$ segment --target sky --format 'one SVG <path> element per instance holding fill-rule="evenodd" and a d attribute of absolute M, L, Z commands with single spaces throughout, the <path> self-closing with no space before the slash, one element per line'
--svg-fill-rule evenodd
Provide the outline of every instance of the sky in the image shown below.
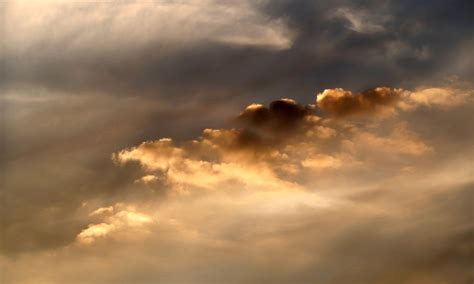
<path fill-rule="evenodd" d="M 29 284 L 84 283 L 246 284 L 279 283 L 430 284 L 473 283 L 473 231 L 474 87 L 472 0 L 405 1 L 207 0 L 104 1 L 18 0 L 0 2 L 0 282 Z"/>

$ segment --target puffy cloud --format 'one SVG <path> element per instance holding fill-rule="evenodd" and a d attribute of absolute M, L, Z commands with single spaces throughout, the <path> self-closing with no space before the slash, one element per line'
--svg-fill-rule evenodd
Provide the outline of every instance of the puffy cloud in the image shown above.
<path fill-rule="evenodd" d="M 313 157 L 306 159 L 302 161 L 302 165 L 305 167 L 318 169 L 331 168 L 337 168 L 341 166 L 342 162 L 338 159 L 328 155 L 320 154 Z"/>
<path fill-rule="evenodd" d="M 322 118 L 315 115 L 316 110 L 314 105 L 304 106 L 291 99 L 281 99 L 270 103 L 268 108 L 260 104 L 250 104 L 237 118 L 237 127 L 226 129 L 205 129 L 198 139 L 183 142 L 179 145 L 168 138 L 144 142 L 138 146 L 123 150 L 113 154 L 113 160 L 122 165 L 131 162 L 138 162 L 148 174 L 138 180 L 147 183 L 161 180 L 177 192 L 183 193 L 196 188 L 206 189 L 241 188 L 270 190 L 287 189 L 298 189 L 301 187 L 290 179 L 285 178 L 286 174 L 295 175 L 300 174 L 302 168 L 319 168 L 315 164 L 319 158 L 321 164 L 320 168 L 334 168 L 336 164 L 323 159 L 324 155 L 318 154 L 323 149 L 318 149 L 318 145 L 311 145 L 311 141 L 328 140 L 337 137 L 337 131 L 329 126 L 322 125 Z M 305 151 L 310 159 L 302 166 L 300 159 Z"/>
<path fill-rule="evenodd" d="M 393 107 L 401 97 L 402 90 L 398 89 L 393 89 L 385 87 L 379 87 L 357 94 L 339 88 L 337 89 L 327 89 L 325 90 L 317 96 L 317 104 L 322 110 L 331 115 L 338 117 L 342 117 L 352 115 L 357 115 L 361 114 L 387 112 L 391 111 Z"/>
<path fill-rule="evenodd" d="M 379 87 L 359 93 L 355 93 L 340 88 L 332 89 L 327 89 L 317 95 L 317 105 L 327 114 L 335 117 L 356 116 L 371 115 L 376 114 L 382 116 L 386 116 L 396 113 L 397 108 L 406 111 L 420 106 L 450 108 L 461 105 L 472 99 L 473 90 L 468 88 L 462 90 L 449 87 L 427 88 L 422 88 L 415 91 L 411 91 L 400 89 L 395 89 L 384 87 Z"/>
<path fill-rule="evenodd" d="M 206 128 L 194 139 L 166 138 L 139 143 L 132 141 L 113 154 L 114 169 L 121 178 L 117 181 L 97 185 L 90 190 L 93 194 L 79 196 L 80 207 L 68 206 L 70 213 L 61 220 L 79 224 L 67 233 L 73 235 L 54 249 L 43 247 L 43 251 L 27 251 L 15 258 L 1 257 L 0 262 L 6 268 L 5 283 L 145 283 L 158 281 L 168 283 L 233 283 L 303 283 L 310 282 L 339 283 L 343 282 L 382 283 L 445 283 L 464 281 L 470 278 L 469 247 L 472 243 L 470 236 L 468 194 L 472 184 L 467 157 L 472 154 L 467 143 L 453 144 L 456 140 L 467 140 L 471 128 L 462 123 L 471 113 L 470 97 L 448 107 L 417 102 L 410 98 L 415 92 L 404 91 L 396 103 L 385 104 L 385 100 L 361 100 L 374 104 L 357 115 L 335 116 L 314 104 L 303 105 L 289 99 L 282 99 L 267 105 L 251 104 L 240 113 L 233 126 L 225 128 Z M 52 214 L 61 207 L 45 206 L 43 216 L 33 216 L 38 228 L 55 232 L 66 226 L 64 221 L 55 227 L 50 224 Z M 378 120 L 380 107 L 391 108 L 391 115 Z M 104 175 L 101 163 L 94 170 Z M 46 268 L 55 263 L 55 272 Z M 133 265 L 123 263 L 123 259 L 133 261 Z M 452 125 L 458 125 L 454 136 Z M 18 239 L 23 246 L 27 240 Z"/>
<path fill-rule="evenodd" d="M 115 226 L 111 224 L 104 223 L 100 223 L 100 224 L 91 225 L 86 229 L 81 232 L 78 236 L 78 240 L 83 243 L 87 243 L 86 244 L 94 242 L 97 238 L 103 237 L 107 235 L 114 230 L 115 230 Z"/>
<path fill-rule="evenodd" d="M 151 116 L 145 120 L 145 115 L 155 111 L 166 114 L 171 111 L 159 104 L 135 99 L 125 99 L 72 96 L 66 100 L 63 96 L 40 92 L 30 96 L 12 93 L 2 99 L 10 106 L 7 141 L 9 148 L 6 157 L 9 163 L 5 170 L 7 177 L 1 198 L 8 201 L 3 212 L 17 212 L 4 222 L 3 236 L 9 246 L 2 249 L 8 253 L 62 246 L 72 241 L 88 225 L 92 202 L 86 207 L 81 207 L 82 202 L 94 199 L 140 200 L 146 198 L 163 198 L 161 193 L 168 192 L 188 193 L 201 189 L 216 191 L 228 189 L 273 190 L 281 189 L 328 188 L 334 176 L 349 183 L 363 184 L 395 175 L 403 169 L 416 169 L 420 163 L 439 163 L 438 159 L 447 160 L 460 157 L 473 135 L 467 129 L 472 101 L 469 89 L 457 92 L 455 88 L 446 88 L 452 97 L 464 97 L 460 102 L 444 107 L 438 104 L 415 103 L 410 95 L 421 91 L 406 91 L 395 107 L 396 115 L 383 120 L 373 120 L 370 113 L 365 116 L 366 120 L 359 121 L 359 116 L 332 117 L 315 105 L 303 105 L 287 98 L 267 106 L 256 104 L 251 105 L 240 114 L 233 128 L 205 129 L 197 139 L 186 139 L 198 132 L 180 122 L 183 113 L 191 113 L 188 105 L 172 106 L 177 115 Z M 158 126 L 159 132 L 178 137 L 174 139 L 151 140 L 130 148 L 124 148 L 154 136 L 141 137 L 143 132 L 154 133 Z M 170 131 L 165 131 L 157 121 L 171 121 L 175 127 Z M 116 167 L 110 161 L 111 152 L 116 152 L 115 160 L 124 166 Z M 200 121 L 195 128 L 205 124 L 200 115 L 194 118 L 192 123 Z M 29 132 L 19 131 L 32 125 L 36 125 Z M 76 134 L 66 131 L 75 127 L 79 129 Z M 34 120 L 36 116 L 48 117 L 48 120 Z M 43 140 L 42 135 L 50 137 L 49 143 Z M 49 161 L 48 167 L 42 165 L 45 158 Z M 230 111 L 216 108 L 215 113 Z M 98 207 L 108 207 L 96 200 Z M 31 192 L 32 182 L 38 190 Z M 58 181 L 51 185 L 52 175 Z M 24 179 L 26 170 L 30 179 Z M 127 114 L 116 117 L 116 113 Z M 372 168 L 378 168 L 376 175 Z M 73 184 L 80 184 L 80 190 Z M 175 134 L 187 132 L 181 136 Z"/>
<path fill-rule="evenodd" d="M 286 98 L 274 101 L 267 108 L 259 104 L 252 104 L 248 106 L 240 116 L 239 119 L 250 127 L 263 128 L 268 128 L 279 131 L 292 130 L 296 124 L 300 122 L 305 116 L 313 113 L 314 111 L 311 106 L 303 106 L 291 99 Z"/>
<path fill-rule="evenodd" d="M 358 94 L 341 89 L 328 89 L 317 96 L 317 105 L 302 105 L 293 100 L 285 98 L 270 103 L 268 107 L 261 104 L 251 104 L 237 117 L 236 128 L 220 129 L 205 129 L 200 137 L 189 141 L 175 142 L 168 138 L 144 142 L 137 146 L 117 152 L 113 156 L 114 161 L 121 165 L 137 161 L 147 173 L 139 180 L 150 185 L 154 182 L 163 183 L 173 192 L 188 193 L 198 189 L 248 189 L 257 190 L 302 189 L 309 183 L 315 183 L 326 178 L 323 172 L 336 170 L 341 174 L 357 170 L 360 177 L 373 178 L 372 167 L 379 167 L 381 176 L 390 175 L 410 166 L 419 157 L 426 159 L 438 149 L 413 130 L 410 122 L 403 119 L 403 116 L 414 111 L 415 106 L 431 106 L 417 101 L 420 93 L 380 87 Z M 387 117 L 383 120 L 375 119 L 381 113 L 399 115 Z M 308 176 L 317 176 L 316 181 L 311 181 Z M 361 115 L 367 119 L 362 121 L 358 119 Z M 404 107 L 412 103 L 412 108 Z M 446 105 L 454 107 L 459 104 Z"/>
<path fill-rule="evenodd" d="M 463 283 L 472 280 L 470 255 L 472 239 L 470 195 L 472 187 L 472 91 L 443 80 L 453 75 L 469 82 L 474 75 L 472 60 L 472 0 L 433 1 L 429 7 L 420 1 L 303 1 L 299 0 L 245 1 L 165 1 L 146 2 L 114 1 L 85 2 L 45 1 L 3 1 L 0 7 L 4 47 L 0 55 L 0 133 L 0 191 L 1 283 L 368 283 Z M 325 110 L 308 93 L 338 86 L 344 87 L 349 107 L 344 111 L 330 103 Z M 397 96 L 373 98 L 361 91 L 379 84 L 407 89 Z M 233 125 L 230 119 L 247 102 L 261 102 L 248 107 Z M 109 161 L 113 152 L 119 166 Z M 280 97 L 285 98 L 272 104 L 265 103 Z"/>
<path fill-rule="evenodd" d="M 236 142 L 231 139 L 239 139 L 231 132 L 226 138 L 227 133 L 217 130 L 205 130 L 205 139 L 194 141 L 188 146 L 183 148 L 173 145 L 170 139 L 163 139 L 156 141 L 145 142 L 137 147 L 121 151 L 113 156 L 114 160 L 121 164 L 133 161 L 139 162 L 147 172 L 165 175 L 166 179 L 175 190 L 179 192 L 187 191 L 194 188 L 207 189 L 211 190 L 229 186 L 229 184 L 235 183 L 239 186 L 251 189 L 261 189 L 298 188 L 295 184 L 279 179 L 268 165 L 262 163 L 258 163 L 246 155 L 240 155 L 238 148 L 234 154 L 232 148 L 228 148 L 228 144 L 223 144 L 221 140 L 230 140 L 231 146 Z M 141 180 L 149 180 L 150 175 L 145 175 Z M 202 153 L 194 153 L 193 150 L 206 151 Z"/>
<path fill-rule="evenodd" d="M 91 244 L 112 234 L 119 233 L 122 231 L 131 231 L 144 230 L 144 225 L 153 222 L 153 218 L 146 214 L 137 211 L 133 208 L 125 208 L 121 203 L 116 205 L 97 209 L 89 214 L 92 216 L 105 215 L 103 222 L 96 224 L 89 224 L 87 228 L 83 230 L 77 235 L 76 240 L 82 244 Z"/>
<path fill-rule="evenodd" d="M 161 170 L 166 170 L 174 163 L 178 160 L 182 159 L 183 153 L 182 149 L 177 148 L 172 146 L 172 140 L 168 138 L 163 138 L 159 140 L 154 142 L 143 142 L 140 146 L 136 148 L 131 151 L 124 150 L 119 153 L 117 159 L 123 162 L 131 161 L 136 160 L 140 160 L 143 165 L 148 168 L 154 170 L 160 169 Z"/>

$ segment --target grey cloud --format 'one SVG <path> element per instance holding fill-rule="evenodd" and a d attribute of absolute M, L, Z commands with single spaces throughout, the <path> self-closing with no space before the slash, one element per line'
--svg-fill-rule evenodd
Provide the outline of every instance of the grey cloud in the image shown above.
<path fill-rule="evenodd" d="M 9 7 L 14 2 L 2 3 L 2 34 L 6 47 L 0 56 L 0 109 L 1 232 L 0 279 L 6 283 L 36 283 L 40 280 L 56 283 L 147 283 L 159 281 L 166 283 L 304 283 L 313 282 L 336 283 L 455 283 L 471 280 L 469 253 L 473 249 L 470 202 L 472 179 L 464 176 L 472 154 L 472 98 L 447 109 L 427 104 L 380 121 L 343 115 L 359 112 L 372 112 L 379 104 L 391 106 L 396 100 L 374 99 L 362 91 L 381 85 L 409 88 L 421 85 L 442 86 L 447 75 L 455 75 L 462 81 L 472 78 L 472 1 L 434 1 L 428 6 L 424 1 L 255 1 L 233 10 L 233 3 L 223 4 L 228 12 L 236 11 L 237 17 L 183 18 L 182 22 L 155 22 L 155 9 L 135 10 L 129 2 L 55 5 L 41 4 L 28 17 L 13 15 Z M 181 148 L 196 150 L 187 144 L 191 138 L 225 144 L 203 128 L 230 130 L 233 125 L 237 134 L 233 150 L 247 150 L 259 143 L 265 147 L 253 147 L 254 153 L 267 155 L 262 149 L 273 150 L 289 144 L 297 155 L 289 163 L 283 155 L 274 157 L 275 176 L 290 183 L 307 185 L 318 197 L 350 196 L 339 206 L 324 208 L 324 199 L 308 206 L 307 196 L 299 200 L 298 190 L 279 198 L 271 195 L 248 205 L 238 171 L 231 178 L 232 190 L 198 191 L 178 199 L 169 194 L 169 184 L 160 179 L 142 184 L 143 170 L 137 163 L 114 165 L 110 154 L 158 137 L 171 137 Z M 77 247 L 77 235 L 102 219 L 89 216 L 96 208 L 128 203 L 165 217 L 147 228 L 145 242 L 135 242 L 123 231 L 90 247 Z M 339 86 L 361 95 L 360 100 L 351 96 L 351 110 L 336 108 L 340 119 L 332 120 L 314 104 L 314 92 Z M 377 147 L 367 145 L 361 149 L 353 148 L 357 131 L 375 134 L 361 141 L 376 142 Z M 296 174 L 288 164 L 300 166 L 309 157 L 316 156 L 305 176 Z M 354 155 L 363 166 L 350 168 L 352 160 L 330 155 L 342 149 Z M 245 110 L 235 122 L 231 119 L 250 101 L 266 105 Z M 194 160 L 212 162 L 217 157 L 195 152 Z M 305 145 L 291 145 L 293 138 L 312 134 Z M 36 29 L 30 34 L 15 24 L 32 23 Z M 264 180 L 266 172 L 246 170 Z M 321 117 L 315 124 L 306 121 L 315 114 Z M 300 103 L 275 98 L 292 97 Z M 271 215 L 259 214 L 276 207 Z M 304 151 L 306 146 L 313 147 L 314 153 Z"/>
<path fill-rule="evenodd" d="M 155 113 L 160 107 L 151 103 L 129 99 L 119 100 L 115 97 L 102 97 L 54 94 L 24 90 L 20 93 L 6 94 L 0 103 L 9 105 L 5 115 L 5 132 L 9 134 L 4 138 L 6 151 L 2 155 L 1 171 L 4 176 L 2 182 L 0 196 L 2 203 L 0 210 L 2 216 L 1 225 L 2 236 L 1 248 L 2 252 L 9 255 L 39 250 L 52 249 L 71 243 L 77 234 L 86 226 L 87 207 L 83 207 L 83 203 L 128 198 L 141 198 L 149 192 L 137 190 L 133 185 L 133 181 L 141 176 L 139 167 L 130 164 L 118 169 L 110 159 L 110 153 L 147 138 L 155 133 L 167 133 L 166 128 L 157 127 L 157 121 L 170 119 L 176 115 L 163 108 L 159 116 Z M 160 192 L 150 193 L 159 198 Z M 181 124 L 180 120 L 175 119 L 176 126 Z"/>
<path fill-rule="evenodd" d="M 217 99 L 241 95 L 269 99 L 276 94 L 280 97 L 288 96 L 285 92 L 292 91 L 297 99 L 302 99 L 302 94 L 326 87 L 342 87 L 359 90 L 379 85 L 412 87 L 431 79 L 454 75 L 466 80 L 473 71 L 459 65 L 458 50 L 464 50 L 473 43 L 464 36 L 472 32 L 472 25 L 465 13 L 470 10 L 470 1 L 445 2 L 439 1 L 429 7 L 416 3 L 383 1 L 379 2 L 368 1 L 355 5 L 346 1 L 338 1 L 329 3 L 300 1 L 273 1 L 250 5 L 250 10 L 256 10 L 253 20 L 271 29 L 277 20 L 286 24 L 294 35 L 293 44 L 285 49 L 275 49 L 257 45 L 240 45 L 233 42 L 218 42 L 198 37 L 188 41 L 160 39 L 160 31 L 150 27 L 150 34 L 143 32 L 144 28 L 140 23 L 130 23 L 130 30 L 146 36 L 146 40 L 109 35 L 114 47 L 95 46 L 97 36 L 104 32 L 101 27 L 89 36 L 81 36 L 93 22 L 82 25 L 71 19 L 59 18 L 49 23 L 44 23 L 39 33 L 47 33 L 47 27 L 58 26 L 57 31 L 58 36 L 42 43 L 35 43 L 27 49 L 15 49 L 15 44 L 2 58 L 2 64 L 7 67 L 6 83 L 10 85 L 23 84 L 45 87 L 49 89 L 131 95 L 148 95 L 154 97 L 171 97 L 178 100 L 195 96 Z M 372 33 L 359 33 L 348 28 L 346 23 L 340 19 L 328 16 L 341 9 L 361 11 L 371 17 L 387 19 L 383 31 Z M 82 10 L 70 4 L 67 10 L 78 17 L 86 18 L 100 10 L 91 5 Z M 117 4 L 103 13 L 111 19 L 129 6 Z M 80 47 L 74 49 L 67 45 L 75 37 Z M 153 23 L 153 10 L 142 19 Z M 76 30 L 71 34 L 62 30 L 64 26 Z M 221 37 L 216 31 L 212 36 Z"/>

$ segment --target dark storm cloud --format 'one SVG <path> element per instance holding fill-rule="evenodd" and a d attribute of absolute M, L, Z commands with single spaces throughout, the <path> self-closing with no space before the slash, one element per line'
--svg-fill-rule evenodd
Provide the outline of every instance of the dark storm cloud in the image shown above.
<path fill-rule="evenodd" d="M 192 34 L 172 43 L 162 38 L 163 31 L 150 29 L 146 40 L 111 37 L 114 47 L 100 45 L 94 49 L 94 41 L 98 40 L 102 27 L 95 27 L 95 33 L 86 30 L 93 20 L 78 23 L 64 18 L 57 18 L 43 24 L 38 32 L 43 36 L 43 41 L 35 42 L 27 48 L 16 48 L 17 41 L 13 41 L 1 59 L 8 73 L 3 82 L 41 86 L 54 90 L 131 95 L 147 95 L 155 97 L 172 96 L 177 100 L 197 96 L 204 98 L 220 98 L 245 95 L 267 99 L 276 95 L 283 98 L 289 90 L 299 99 L 301 95 L 326 87 L 344 87 L 357 90 L 370 88 L 376 85 L 411 87 L 434 77 L 439 79 L 452 74 L 466 80 L 473 73 L 471 65 L 462 62 L 473 60 L 466 53 L 473 41 L 468 36 L 473 30 L 468 11 L 472 10 L 472 3 L 468 1 L 436 1 L 428 6 L 421 2 L 387 1 L 333 1 L 264 1 L 249 6 L 257 12 L 257 22 L 265 28 L 273 28 L 276 21 L 283 22 L 292 33 L 289 46 L 275 49 L 264 45 L 242 45 L 227 41 L 212 41 L 205 37 L 205 29 L 199 33 L 203 37 L 193 38 Z M 67 6 L 69 12 L 85 19 L 97 12 L 94 5 Z M 130 29 L 140 34 L 146 27 L 141 23 L 130 22 Z M 111 17 L 120 10 L 121 5 L 114 5 L 114 9 L 105 10 L 105 14 Z M 55 37 L 51 37 L 47 32 L 57 24 Z M 74 28 L 75 33 L 63 29 L 62 25 Z M 225 31 L 209 36 L 225 36 Z M 78 44 L 71 46 L 71 40 L 75 40 Z M 153 17 L 153 10 L 147 16 Z M 116 25 L 111 19 L 110 25 Z"/>
<path fill-rule="evenodd" d="M 458 52 L 473 44 L 468 34 L 472 34 L 474 26 L 471 20 L 472 2 L 463 0 L 457 1 L 435 1 L 429 5 L 422 1 L 333 1 L 329 2 L 319 1 L 270 1 L 263 9 L 272 16 L 285 18 L 291 27 L 299 33 L 292 48 L 294 58 L 305 59 L 306 64 L 312 65 L 307 74 L 312 73 L 314 77 L 323 77 L 324 81 L 354 88 L 370 88 L 376 84 L 405 86 L 448 75 L 457 75 L 467 80 L 474 70 L 468 64 L 459 67 L 457 60 L 466 60 L 472 63 L 472 58 Z M 350 76 L 346 70 L 352 70 Z M 320 50 L 327 45 L 327 50 Z M 355 82 L 360 79 L 364 82 Z"/>

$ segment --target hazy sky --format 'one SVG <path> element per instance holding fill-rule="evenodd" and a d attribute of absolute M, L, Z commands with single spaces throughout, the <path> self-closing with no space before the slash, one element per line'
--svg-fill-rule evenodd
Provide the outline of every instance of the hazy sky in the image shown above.
<path fill-rule="evenodd" d="M 474 86 L 472 1 L 374 1 L 245 0 L 241 1 L 194 0 L 184 1 L 17 1 L 0 2 L 0 218 L 0 282 L 34 284 L 79 283 L 250 284 L 275 283 L 434 284 L 473 283 L 473 232 Z"/>

